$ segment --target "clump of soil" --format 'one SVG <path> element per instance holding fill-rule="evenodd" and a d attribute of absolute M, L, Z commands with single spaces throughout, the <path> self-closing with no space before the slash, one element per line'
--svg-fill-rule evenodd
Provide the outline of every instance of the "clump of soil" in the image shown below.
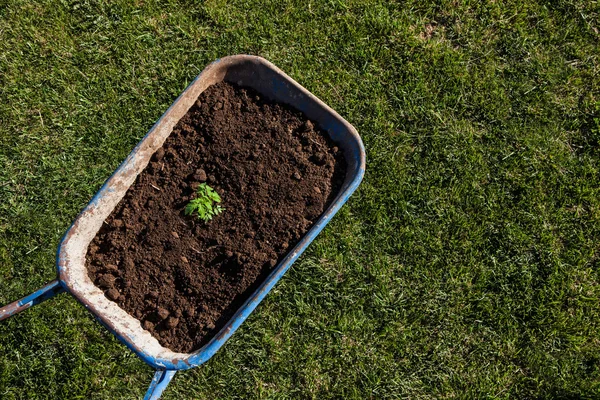
<path fill-rule="evenodd" d="M 136 318 L 164 346 L 179 352 L 190 352 L 202 346 L 221 328 L 268 274 L 307 231 L 337 193 L 344 179 L 346 166 L 342 153 L 325 133 L 298 111 L 266 99 L 253 90 L 220 82 L 203 92 L 194 105 L 180 121 L 106 221 L 89 246 L 86 263 L 89 277 L 112 300 Z M 196 187 L 205 181 L 222 196 L 223 213 L 206 222 L 184 214 L 185 207 L 194 196 Z"/>

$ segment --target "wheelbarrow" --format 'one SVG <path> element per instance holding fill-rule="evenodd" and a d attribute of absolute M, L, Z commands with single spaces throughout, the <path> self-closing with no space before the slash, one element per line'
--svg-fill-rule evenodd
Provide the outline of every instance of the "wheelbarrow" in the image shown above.
<path fill-rule="evenodd" d="M 155 124 L 77 217 L 60 242 L 57 253 L 57 279 L 31 294 L 0 309 L 0 321 L 12 316 L 63 292 L 71 294 L 123 343 L 156 371 L 144 399 L 158 399 L 178 370 L 184 370 L 198 366 L 209 360 L 251 313 L 358 187 L 365 173 L 365 150 L 356 129 L 320 100 L 271 63 L 260 57 L 245 55 L 235 55 L 216 60 L 203 70 Z M 107 218 L 148 163 L 155 151 L 161 147 L 179 120 L 184 116 L 200 94 L 208 87 L 223 80 L 252 88 L 268 98 L 288 104 L 304 113 L 309 119 L 318 123 L 341 148 L 347 163 L 346 179 L 335 199 L 293 249 L 287 254 L 216 335 L 203 347 L 191 353 L 178 353 L 164 347 L 147 331 L 142 328 L 140 322 L 106 297 L 103 293 L 88 277 L 85 261 L 88 246 Z"/>

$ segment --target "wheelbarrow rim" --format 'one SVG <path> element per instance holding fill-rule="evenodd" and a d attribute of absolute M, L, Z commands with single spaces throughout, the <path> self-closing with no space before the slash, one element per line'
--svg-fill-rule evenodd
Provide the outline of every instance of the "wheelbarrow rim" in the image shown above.
<path fill-rule="evenodd" d="M 57 250 L 56 261 L 58 276 L 61 285 L 92 313 L 97 320 L 108 329 L 123 343 L 151 366 L 158 369 L 179 370 L 187 369 L 200 365 L 210 359 L 246 319 L 358 187 L 364 175 L 366 159 L 363 143 L 355 128 L 319 99 L 267 60 L 256 56 L 238 55 L 219 59 L 206 67 L 148 132 L 126 159 L 107 180 L 65 233 Z M 282 90 L 293 92 L 292 105 L 320 124 L 342 148 L 348 167 L 345 181 L 340 191 L 328 208 L 294 248 L 285 257 L 217 334 L 203 347 L 191 353 L 177 353 L 161 346 L 155 338 L 142 328 L 138 320 L 128 314 L 117 305 L 104 297 L 103 293 L 80 270 L 78 280 L 73 277 L 71 259 L 73 249 L 69 247 L 76 235 L 80 234 L 88 217 L 99 209 L 99 205 L 113 192 L 116 178 L 129 174 L 128 179 L 132 182 L 145 166 L 140 167 L 140 157 L 149 158 L 156 149 L 161 146 L 179 118 L 174 118 L 172 114 L 183 115 L 197 96 L 198 86 L 203 84 L 203 78 L 224 79 L 231 69 L 237 68 L 257 68 L 262 79 L 273 79 L 272 84 Z M 160 143 L 154 143 L 154 135 L 161 130 L 170 130 Z M 121 319 L 128 323 L 138 325 L 126 327 Z M 86 243 L 84 253 L 96 230 Z M 124 195 L 129 186 L 120 189 Z M 119 314 L 122 318 L 117 320 L 114 313 Z M 76 268 L 86 268 L 83 264 Z M 181 104 L 185 100 L 189 105 Z M 316 113 L 318 118 L 312 117 Z"/>

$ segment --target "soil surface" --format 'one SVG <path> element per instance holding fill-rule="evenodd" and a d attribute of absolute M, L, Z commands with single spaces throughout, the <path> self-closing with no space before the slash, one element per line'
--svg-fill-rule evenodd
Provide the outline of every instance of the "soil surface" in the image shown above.
<path fill-rule="evenodd" d="M 231 317 L 252 292 L 322 214 L 341 186 L 346 167 L 342 153 L 323 131 L 295 109 L 268 100 L 252 90 L 220 82 L 203 92 L 194 105 L 180 121 L 106 221 L 89 246 L 86 263 L 89 277 L 112 300 L 136 318 L 164 346 L 178 352 L 189 353 L 204 345 Z M 184 212 L 185 207 L 195 196 L 198 185 L 204 182 L 214 188 L 222 198 L 223 213 L 206 222 Z"/>

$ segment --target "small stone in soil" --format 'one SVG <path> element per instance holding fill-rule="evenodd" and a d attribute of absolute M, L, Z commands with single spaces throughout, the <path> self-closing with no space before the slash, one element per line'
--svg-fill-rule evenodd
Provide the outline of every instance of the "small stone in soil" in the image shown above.
<path fill-rule="evenodd" d="M 311 161 L 318 165 L 323 165 L 325 161 L 325 154 L 321 153 L 322 152 L 317 152 L 316 154 L 311 157 Z"/>
<path fill-rule="evenodd" d="M 275 259 L 271 259 L 268 261 L 268 265 L 272 268 L 276 266 L 277 262 L 277 260 Z"/>
<path fill-rule="evenodd" d="M 188 316 L 189 317 L 193 317 L 195 314 L 195 309 L 191 307 L 184 310 L 184 314 Z"/>
<path fill-rule="evenodd" d="M 211 330 L 215 328 L 215 325 L 212 323 L 208 323 L 206 326 L 207 329 Z"/>
<path fill-rule="evenodd" d="M 207 180 L 207 176 L 206 172 L 202 169 L 197 169 L 195 172 L 195 174 L 193 176 L 194 179 L 200 182 L 204 182 Z"/>
<path fill-rule="evenodd" d="M 117 271 L 118 269 L 119 268 L 115 265 L 113 264 L 109 264 L 105 266 L 106 270 L 109 271 Z"/>
<path fill-rule="evenodd" d="M 119 292 L 116 288 L 112 288 L 106 292 L 106 296 L 110 299 L 114 301 L 115 301 L 120 297 L 120 293 Z"/>
<path fill-rule="evenodd" d="M 161 161 L 164 156 L 165 152 L 163 148 L 161 146 L 155 153 L 152 158 L 155 161 Z"/>
<path fill-rule="evenodd" d="M 315 186 L 313 189 L 317 194 L 321 194 L 321 191 L 319 187 Z"/>
<path fill-rule="evenodd" d="M 296 171 L 295 173 L 294 171 L 293 178 L 297 180 L 301 180 L 302 178 L 302 177 L 299 172 Z"/>
<path fill-rule="evenodd" d="M 135 264 L 132 259 L 132 258 L 126 256 L 123 260 L 124 267 L 131 270 L 135 269 Z"/>
<path fill-rule="evenodd" d="M 179 239 L 179 236 L 177 232 L 173 231 L 172 233 L 171 231 L 171 234 L 174 238 Z"/>
<path fill-rule="evenodd" d="M 160 307 L 159 307 L 157 311 L 157 314 L 161 320 L 163 320 L 167 318 L 170 314 L 170 313 L 167 309 Z"/>
<path fill-rule="evenodd" d="M 189 263 L 188 259 L 184 256 L 181 256 L 181 261 L 187 264 L 188 263 Z"/>
<path fill-rule="evenodd" d="M 152 323 L 149 321 L 144 321 L 142 325 L 145 330 L 150 330 L 154 327 Z"/>
<path fill-rule="evenodd" d="M 114 284 L 116 278 L 112 275 L 108 274 L 105 274 L 100 277 L 97 282 L 97 285 L 102 288 L 111 288 L 115 285 Z"/>
<path fill-rule="evenodd" d="M 177 326 L 179 322 L 179 319 L 175 317 L 170 317 L 167 321 L 166 326 L 170 329 L 171 329 Z"/>

